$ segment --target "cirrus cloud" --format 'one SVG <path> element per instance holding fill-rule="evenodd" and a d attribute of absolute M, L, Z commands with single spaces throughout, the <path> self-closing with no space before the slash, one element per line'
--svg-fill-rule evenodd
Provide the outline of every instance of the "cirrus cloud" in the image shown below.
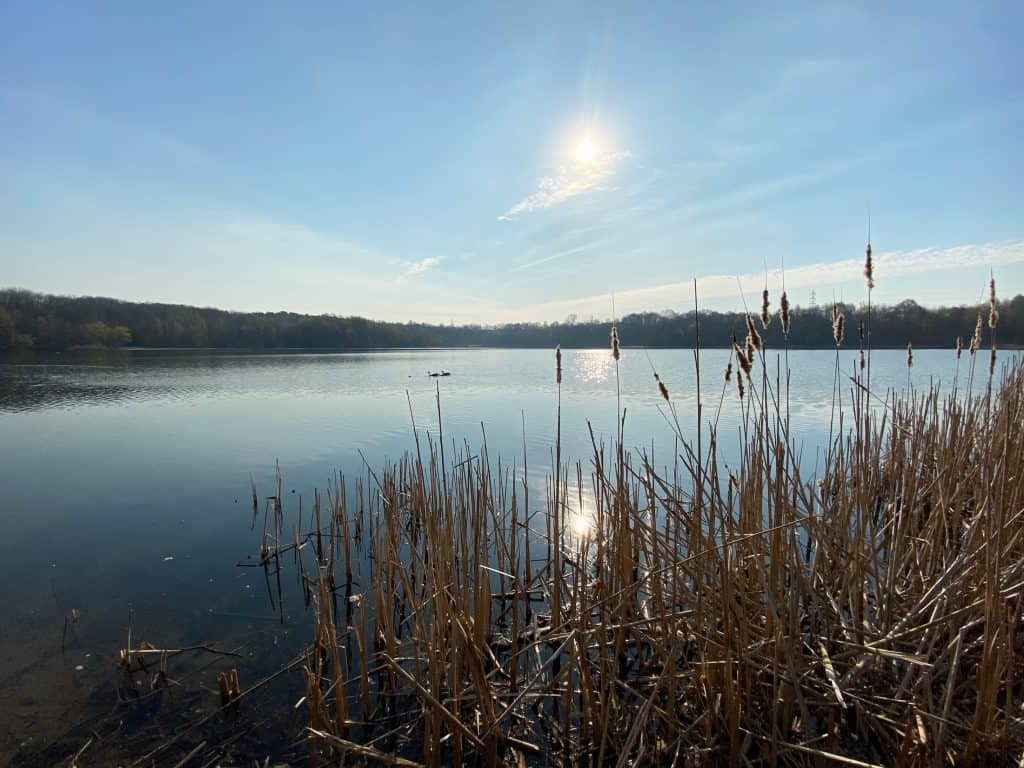
<path fill-rule="evenodd" d="M 409 264 L 405 274 L 407 276 L 412 276 L 422 274 L 426 272 L 440 263 L 441 259 L 436 257 L 427 257 Z"/>
<path fill-rule="evenodd" d="M 502 221 L 514 220 L 523 214 L 551 207 L 589 191 L 601 188 L 604 182 L 614 174 L 622 161 L 633 156 L 629 150 L 599 154 L 589 162 L 560 167 L 556 175 L 544 177 L 537 183 L 537 190 L 514 205 L 497 218 Z"/>

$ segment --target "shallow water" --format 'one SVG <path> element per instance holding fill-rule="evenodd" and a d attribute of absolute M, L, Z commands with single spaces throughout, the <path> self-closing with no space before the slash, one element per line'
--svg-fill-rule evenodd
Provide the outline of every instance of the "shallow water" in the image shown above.
<path fill-rule="evenodd" d="M 251 530 L 250 474 L 263 498 L 271 493 L 276 461 L 285 480 L 285 507 L 291 515 L 340 469 L 351 476 L 413 448 L 413 426 L 435 439 L 442 424 L 446 446 L 468 444 L 474 452 L 485 432 L 492 459 L 523 466 L 524 444 L 531 484 L 531 508 L 542 506 L 555 432 L 554 354 L 549 350 L 472 349 L 349 353 L 266 353 L 155 351 L 80 354 L 0 363 L 0 523 L 0 611 L 0 763 L 42 764 L 73 753 L 118 699 L 137 695 L 117 669 L 117 651 L 125 645 L 130 609 L 135 637 L 165 648 L 207 644 L 238 650 L 243 685 L 282 666 L 308 638 L 305 610 L 293 587 L 286 588 L 284 606 L 272 605 L 261 569 L 238 567 L 258 551 L 259 532 Z M 652 376 L 653 365 L 671 391 L 683 435 L 694 435 L 698 394 L 691 350 L 624 350 L 617 375 L 627 446 L 655 451 L 656 463 L 671 463 L 673 434 Z M 591 432 L 607 441 L 616 432 L 616 367 L 607 349 L 563 352 L 562 423 L 563 456 L 588 460 Z M 171 710 L 179 725 L 216 709 L 216 674 L 230 663 L 196 652 L 174 660 L 171 675 L 183 678 L 172 703 L 159 696 L 144 697 L 115 730 L 127 749 Z M 790 351 L 792 432 L 812 456 L 829 434 L 836 357 L 833 351 Z M 725 458 L 734 455 L 741 409 L 734 386 L 721 384 L 727 351 L 711 350 L 701 353 L 703 421 L 716 421 Z M 958 375 L 952 351 L 916 350 L 909 380 L 917 387 L 966 381 L 969 361 L 965 354 Z M 297 686 L 285 680 L 267 688 L 267 701 L 279 696 L 284 712 L 244 745 L 299 733 L 304 712 L 292 710 Z M 908 382 L 905 351 L 877 351 L 872 356 L 873 389 L 904 388 Z M 843 378 L 854 370 L 856 351 L 840 353 Z M 777 354 L 769 353 L 771 379 L 776 379 Z M 429 378 L 427 371 L 451 370 L 451 377 Z M 849 405 L 849 382 L 840 388 Z M 73 608 L 78 618 L 63 629 Z"/>

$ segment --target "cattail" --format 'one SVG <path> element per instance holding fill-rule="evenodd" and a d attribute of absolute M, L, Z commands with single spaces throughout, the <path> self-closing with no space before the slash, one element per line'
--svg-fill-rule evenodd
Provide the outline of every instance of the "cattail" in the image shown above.
<path fill-rule="evenodd" d="M 560 345 L 556 345 L 556 384 L 560 385 L 562 382 L 562 355 Z"/>
<path fill-rule="evenodd" d="M 908 341 L 907 350 L 907 362 L 908 368 L 912 367 L 913 363 L 913 352 L 912 343 Z"/>
<path fill-rule="evenodd" d="M 998 322 L 999 314 L 997 308 L 996 293 L 994 275 L 990 280 L 989 312 L 988 323 L 990 329 L 995 329 Z"/>
<path fill-rule="evenodd" d="M 769 313 L 769 293 L 766 287 L 762 294 L 761 319 L 763 328 L 767 329 L 769 325 L 771 317 Z"/>
<path fill-rule="evenodd" d="M 843 313 L 838 307 L 838 305 L 833 305 L 832 316 L 833 337 L 837 346 L 841 345 L 843 339 L 845 318 Z"/>
<path fill-rule="evenodd" d="M 974 355 L 976 351 L 980 348 L 983 324 L 981 313 L 979 311 L 977 318 L 975 329 L 970 344 L 969 350 L 971 355 Z"/>
<path fill-rule="evenodd" d="M 864 351 L 862 348 L 859 352 L 859 367 L 862 372 L 865 368 L 865 356 Z"/>
<path fill-rule="evenodd" d="M 667 402 L 670 400 L 669 393 L 666 386 L 660 378 L 660 377 L 656 371 L 654 377 L 658 385 L 659 391 L 663 399 Z"/>
<path fill-rule="evenodd" d="M 779 312 L 782 329 L 785 336 L 788 336 L 790 328 L 790 307 L 787 295 L 784 290 L 780 299 L 780 308 Z"/>
<path fill-rule="evenodd" d="M 958 360 L 961 358 L 963 347 L 963 341 L 962 336 L 958 336 L 956 340 L 956 356 Z"/>
<path fill-rule="evenodd" d="M 731 380 L 733 368 L 731 360 L 730 360 L 727 365 L 724 372 L 724 378 L 727 383 Z"/>
<path fill-rule="evenodd" d="M 619 361 L 620 357 L 619 338 L 616 326 L 613 325 L 611 331 L 611 349 L 614 360 Z"/>
<path fill-rule="evenodd" d="M 752 359 L 734 340 L 733 345 L 733 349 L 737 359 L 737 363 L 739 367 L 747 376 L 749 379 L 752 363 Z"/>
<path fill-rule="evenodd" d="M 742 401 L 745 393 L 745 389 L 743 383 L 743 376 L 736 376 L 737 388 L 740 400 Z"/>
<path fill-rule="evenodd" d="M 746 342 L 748 350 L 761 350 L 763 347 L 763 341 L 755 326 L 753 318 L 747 314 L 746 321 L 748 332 Z"/>
<path fill-rule="evenodd" d="M 870 242 L 866 245 L 866 256 L 864 268 L 864 275 L 866 279 L 867 287 L 869 291 L 874 288 L 873 275 L 873 271 L 872 248 Z"/>
<path fill-rule="evenodd" d="M 994 372 L 995 365 L 996 361 L 996 345 L 994 340 L 991 347 L 989 367 L 989 375 L 991 376 Z"/>

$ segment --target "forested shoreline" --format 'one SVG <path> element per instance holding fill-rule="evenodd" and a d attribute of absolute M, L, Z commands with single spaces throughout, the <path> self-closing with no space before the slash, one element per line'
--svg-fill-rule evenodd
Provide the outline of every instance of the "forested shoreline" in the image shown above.
<path fill-rule="evenodd" d="M 281 312 L 247 313 L 169 304 L 127 302 L 111 298 L 51 296 L 20 289 L 0 289 L 0 351 L 27 349 L 54 351 L 78 346 L 271 349 L 290 348 L 321 349 L 460 347 L 468 346 L 585 348 L 607 345 L 611 326 L 610 320 L 456 326 L 372 321 L 366 318 Z M 973 333 L 979 311 L 987 314 L 987 305 L 926 308 L 909 299 L 894 305 L 872 307 L 868 325 L 866 306 L 838 305 L 845 315 L 845 347 L 859 346 L 861 321 L 870 329 L 871 347 L 903 347 L 910 341 L 918 348 L 954 346 L 959 335 L 966 343 Z M 632 313 L 617 320 L 623 346 L 692 347 L 697 340 L 698 321 L 701 346 L 724 347 L 746 334 L 745 313 L 701 311 L 698 318 L 691 313 Z M 790 348 L 826 348 L 834 346 L 831 321 L 832 304 L 791 308 L 791 331 L 784 340 L 777 316 L 762 333 L 766 343 L 779 348 L 788 341 Z M 1024 295 L 1000 302 L 999 346 L 1024 347 Z"/>

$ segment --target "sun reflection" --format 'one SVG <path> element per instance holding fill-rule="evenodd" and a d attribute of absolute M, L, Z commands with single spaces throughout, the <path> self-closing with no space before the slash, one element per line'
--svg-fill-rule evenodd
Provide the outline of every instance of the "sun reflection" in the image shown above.
<path fill-rule="evenodd" d="M 576 370 L 576 377 L 585 382 L 601 382 L 608 381 L 615 372 L 614 361 L 609 351 L 602 349 L 594 350 L 579 350 L 574 352 L 571 364 L 567 368 Z"/>
<path fill-rule="evenodd" d="M 574 535 L 581 538 L 589 536 L 593 529 L 593 520 L 589 515 L 582 513 L 576 513 L 570 519 L 570 527 Z"/>

